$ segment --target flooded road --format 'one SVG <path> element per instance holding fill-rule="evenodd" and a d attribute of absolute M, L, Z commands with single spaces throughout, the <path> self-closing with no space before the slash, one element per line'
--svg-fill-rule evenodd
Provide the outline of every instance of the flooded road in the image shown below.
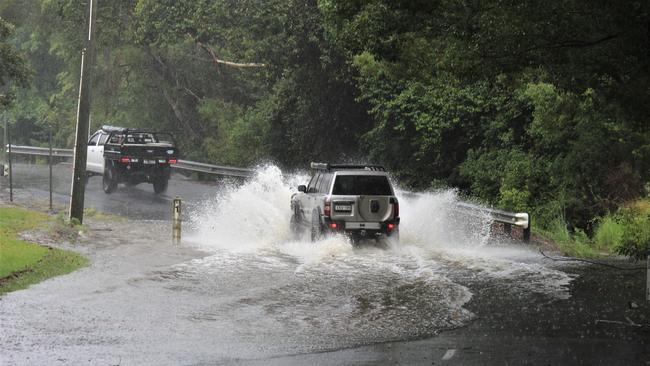
<path fill-rule="evenodd" d="M 0 298 L 0 363 L 11 365 L 35 364 L 178 365 L 226 364 L 366 364 L 384 363 L 429 364 L 504 364 L 504 360 L 517 364 L 578 364 L 572 354 L 588 353 L 589 360 L 613 360 L 606 355 L 615 352 L 627 354 L 603 365 L 642 361 L 647 347 L 636 333 L 611 336 L 596 333 L 597 342 L 571 344 L 572 340 L 595 336 L 579 326 L 594 321 L 577 308 L 573 292 L 586 265 L 548 261 L 533 247 L 493 237 L 488 220 L 459 216 L 453 208 L 457 198 L 453 190 L 400 196 L 402 212 L 401 244 L 383 249 L 371 244 L 355 248 L 344 237 L 330 237 L 314 244 L 306 240 L 289 240 L 289 198 L 296 184 L 304 183 L 304 176 L 285 177 L 275 166 L 258 170 L 257 177 L 243 184 L 219 187 L 174 181 L 169 190 L 195 189 L 189 200 L 182 244 L 174 246 L 170 239 L 171 227 L 166 221 L 134 219 L 151 198 L 144 192 L 121 189 L 110 197 L 129 205 L 129 220 L 100 221 L 86 220 L 91 232 L 76 244 L 48 243 L 77 250 L 91 259 L 91 266 L 66 276 L 55 278 Z M 563 318 L 543 322 L 544 330 L 533 328 L 530 318 L 551 319 L 557 305 L 576 325 Z M 151 204 L 154 220 L 168 211 L 167 197 L 158 197 L 163 202 Z M 492 318 L 494 322 L 459 337 L 453 333 Z M 569 353 L 557 357 L 558 345 L 572 344 Z M 31 233 L 33 240 L 48 241 L 44 233 Z M 543 357 L 535 358 L 529 347 L 535 347 Z M 39 187 L 17 191 L 26 196 Z M 104 208 L 121 207 L 114 203 L 104 203 Z M 90 190 L 89 197 L 105 197 Z M 560 333 L 570 338 L 557 342 Z M 641 324 L 638 312 L 630 314 Z M 496 332 L 499 324 L 507 336 Z"/>

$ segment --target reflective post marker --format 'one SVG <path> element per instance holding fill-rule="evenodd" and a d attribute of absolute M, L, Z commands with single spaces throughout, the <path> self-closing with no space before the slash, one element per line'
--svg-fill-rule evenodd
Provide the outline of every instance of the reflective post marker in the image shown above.
<path fill-rule="evenodd" d="M 177 197 L 172 200 L 172 227 L 173 231 L 172 235 L 174 243 L 180 243 L 181 235 L 181 198 Z"/>

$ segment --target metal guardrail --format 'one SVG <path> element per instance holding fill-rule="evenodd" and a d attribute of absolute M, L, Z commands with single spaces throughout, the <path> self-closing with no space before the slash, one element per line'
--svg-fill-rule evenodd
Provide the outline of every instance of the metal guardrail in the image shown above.
<path fill-rule="evenodd" d="M 254 173 L 253 169 L 225 166 L 221 166 L 185 160 L 180 160 L 175 164 L 171 165 L 172 168 L 177 169 L 233 177 L 245 178 L 252 177 Z M 49 156 L 49 148 L 35 147 L 29 146 L 11 145 L 12 154 L 32 155 L 43 156 Z M 53 156 L 60 157 L 71 158 L 75 155 L 73 149 L 60 149 L 52 149 Z"/>
<path fill-rule="evenodd" d="M 515 213 L 497 209 L 489 208 L 464 202 L 459 202 L 455 205 L 461 210 L 469 214 L 479 215 L 488 215 L 495 222 L 504 223 L 507 232 L 511 226 L 516 226 L 523 229 L 523 237 L 524 241 L 529 241 L 531 233 L 531 221 L 529 213 Z M 233 177 L 245 178 L 252 177 L 254 173 L 253 169 L 225 166 L 221 166 L 185 160 L 177 160 L 179 161 L 171 166 L 176 169 Z M 49 156 L 49 148 L 27 146 L 11 145 L 12 153 L 15 154 Z M 72 158 L 74 154 L 72 149 L 52 149 L 53 156 Z"/>
<path fill-rule="evenodd" d="M 529 213 L 519 213 L 509 212 L 504 210 L 496 209 L 465 202 L 456 202 L 455 205 L 458 211 L 468 215 L 474 216 L 480 218 L 489 217 L 494 222 L 502 223 L 507 234 L 510 234 L 511 225 L 522 229 L 522 239 L 527 242 L 530 240 L 531 232 L 531 219 Z M 401 191 L 400 193 L 407 196 L 414 197 L 420 196 L 420 194 L 418 193 L 406 191 Z"/>
<path fill-rule="evenodd" d="M 473 213 L 477 214 L 488 215 L 493 221 L 505 224 L 508 232 L 510 225 L 522 228 L 523 232 L 523 240 L 527 242 L 530 240 L 531 230 L 531 221 L 529 213 L 515 213 L 502 210 L 484 207 L 464 202 L 459 202 L 455 205 L 463 211 L 471 214 Z"/>
<path fill-rule="evenodd" d="M 15 145 L 11 145 L 11 153 L 14 154 L 30 155 L 45 156 L 50 156 L 49 148 L 38 147 L 26 146 Z M 52 148 L 52 155 L 58 157 L 73 158 L 74 154 L 72 149 L 64 149 Z"/>
<path fill-rule="evenodd" d="M 251 169 L 241 168 L 237 167 L 221 166 L 191 161 L 183 160 L 179 160 L 176 164 L 172 165 L 172 168 L 192 171 L 225 176 L 237 177 L 246 178 L 254 176 L 254 171 Z"/>

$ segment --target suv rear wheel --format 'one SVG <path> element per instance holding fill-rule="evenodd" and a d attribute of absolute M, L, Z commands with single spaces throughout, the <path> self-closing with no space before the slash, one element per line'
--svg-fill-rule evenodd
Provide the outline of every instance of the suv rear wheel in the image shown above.
<path fill-rule="evenodd" d="M 400 243 L 400 235 L 399 228 L 395 228 L 393 232 L 392 232 L 390 236 L 387 236 L 387 240 L 390 244 L 397 245 Z"/>
<path fill-rule="evenodd" d="M 315 211 L 312 215 L 311 226 L 311 241 L 313 242 L 317 241 L 321 239 L 323 235 L 323 229 L 320 222 L 319 216 Z"/>

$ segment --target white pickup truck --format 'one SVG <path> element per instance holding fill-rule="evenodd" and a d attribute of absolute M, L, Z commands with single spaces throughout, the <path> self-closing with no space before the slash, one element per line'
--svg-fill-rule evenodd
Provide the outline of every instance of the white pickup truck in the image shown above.
<path fill-rule="evenodd" d="M 88 143 L 86 172 L 88 176 L 99 175 L 103 176 L 103 190 L 107 193 L 112 193 L 120 182 L 130 185 L 136 185 L 144 182 L 153 184 L 154 192 L 159 193 L 164 192 L 167 188 L 170 175 L 170 164 L 176 164 L 178 157 L 178 152 L 172 134 L 160 132 L 153 132 L 110 126 L 104 126 L 91 136 Z"/>

